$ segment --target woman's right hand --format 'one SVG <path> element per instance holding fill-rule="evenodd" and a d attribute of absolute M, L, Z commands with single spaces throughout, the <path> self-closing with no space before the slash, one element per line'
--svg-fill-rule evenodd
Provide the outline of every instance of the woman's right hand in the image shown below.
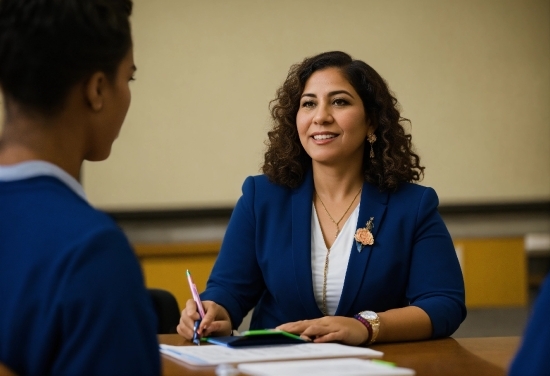
<path fill-rule="evenodd" d="M 231 321 L 228 313 L 225 308 L 212 301 L 204 301 L 202 302 L 205 314 L 201 322 L 197 332 L 201 337 L 212 336 L 221 336 L 230 335 L 232 330 Z M 186 307 L 182 312 L 179 324 L 177 327 L 177 332 L 182 336 L 188 340 L 192 340 L 193 336 L 194 322 L 200 319 L 200 316 L 197 310 L 197 305 L 193 299 L 189 299 L 186 303 Z"/>

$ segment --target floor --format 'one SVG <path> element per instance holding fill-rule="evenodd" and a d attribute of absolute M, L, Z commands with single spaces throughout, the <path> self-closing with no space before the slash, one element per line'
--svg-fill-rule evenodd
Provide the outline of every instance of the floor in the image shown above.
<path fill-rule="evenodd" d="M 456 338 L 463 337 L 483 337 L 506 336 L 522 336 L 526 325 L 528 321 L 532 307 L 538 295 L 538 288 L 530 288 L 528 295 L 528 305 L 524 307 L 474 309 L 472 308 L 468 309 L 467 317 L 460 327 L 452 336 Z"/>
<path fill-rule="evenodd" d="M 468 310 L 467 318 L 453 335 L 454 338 L 465 337 L 486 337 L 509 336 L 521 336 L 528 319 L 530 311 L 530 307 L 521 307 L 517 308 L 473 309 Z"/>

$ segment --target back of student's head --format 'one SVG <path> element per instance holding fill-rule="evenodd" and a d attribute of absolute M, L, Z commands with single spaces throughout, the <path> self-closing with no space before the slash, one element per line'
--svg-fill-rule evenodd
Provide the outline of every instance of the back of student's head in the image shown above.
<path fill-rule="evenodd" d="M 0 86 L 5 97 L 30 110 L 45 114 L 56 113 L 62 106 L 70 89 L 76 84 L 98 71 L 104 72 L 109 79 L 114 78 L 118 66 L 129 50 L 132 44 L 129 19 L 132 9 L 132 0 L 0 0 Z"/>

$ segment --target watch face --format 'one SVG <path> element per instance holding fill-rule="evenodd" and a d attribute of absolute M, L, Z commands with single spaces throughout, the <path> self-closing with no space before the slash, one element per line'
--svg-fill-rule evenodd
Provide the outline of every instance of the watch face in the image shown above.
<path fill-rule="evenodd" d="M 366 311 L 364 312 L 363 313 L 363 317 L 368 320 L 376 320 L 378 319 L 378 315 L 375 312 L 371 311 Z"/>

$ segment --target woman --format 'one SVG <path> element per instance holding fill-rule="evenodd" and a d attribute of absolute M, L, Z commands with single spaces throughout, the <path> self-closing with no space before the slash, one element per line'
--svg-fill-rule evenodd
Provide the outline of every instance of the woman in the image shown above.
<path fill-rule="evenodd" d="M 226 335 L 239 325 L 244 315 L 254 307 L 250 328 L 278 328 L 317 342 L 337 341 L 351 345 L 371 344 L 375 342 L 416 340 L 448 336 L 456 330 L 466 316 L 463 279 L 450 236 L 437 211 L 438 200 L 434 190 L 410 183 L 420 180 L 424 169 L 412 149 L 411 136 L 405 133 L 396 100 L 391 94 L 384 80 L 368 65 L 342 52 L 328 52 L 309 58 L 293 66 L 270 106 L 274 124 L 269 136 L 263 169 L 264 175 L 247 178 L 243 185 L 243 193 L 234 210 L 217 260 L 202 298 L 206 313 L 197 332 L 202 335 Z M 198 319 L 195 303 L 188 300 L 177 331 L 188 340 L 193 334 L 193 321 Z"/>
<path fill-rule="evenodd" d="M 125 236 L 109 217 L 90 207 L 79 181 L 83 160 L 96 161 L 106 159 L 119 132 L 130 103 L 129 83 L 135 73 L 129 17 L 132 9 L 131 0 L 0 0 L 0 84 L 4 100 L 5 114 L 0 144 L 0 362 L 19 375 L 110 375 L 154 375 L 160 372 L 155 312 L 144 285 L 140 267 Z"/>

